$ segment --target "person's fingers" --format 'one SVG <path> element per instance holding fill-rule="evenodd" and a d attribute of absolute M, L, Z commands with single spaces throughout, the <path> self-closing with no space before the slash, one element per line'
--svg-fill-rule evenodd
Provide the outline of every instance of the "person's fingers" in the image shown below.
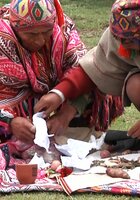
<path fill-rule="evenodd" d="M 23 136 L 30 140 L 33 140 L 35 137 L 35 133 L 31 132 L 32 131 L 28 131 L 24 134 L 23 135 Z"/>
<path fill-rule="evenodd" d="M 38 101 L 34 107 L 34 111 L 35 113 L 38 112 L 47 110 L 50 106 L 50 101 L 52 105 L 52 100 L 49 100 L 49 96 L 51 96 L 49 94 L 47 95 L 42 96 L 40 100 Z"/>
<path fill-rule="evenodd" d="M 130 136 L 133 138 L 138 138 L 140 135 L 140 134 L 139 130 L 137 130 Z"/>
<path fill-rule="evenodd" d="M 52 113 L 56 110 L 51 106 L 47 108 L 46 108 L 44 112 L 45 112 L 46 117 L 49 117 L 51 113 Z"/>
<path fill-rule="evenodd" d="M 33 124 L 30 129 L 31 132 L 35 134 L 36 130 L 36 128 Z"/>
<path fill-rule="evenodd" d="M 40 100 L 34 107 L 34 111 L 35 113 L 45 110 L 46 108 L 45 102 L 42 100 Z"/>
<path fill-rule="evenodd" d="M 54 131 L 53 133 L 54 129 L 53 131 L 53 125 L 49 120 L 47 123 L 48 133 L 50 134 L 54 134 Z"/>
<path fill-rule="evenodd" d="M 49 134 L 60 135 L 62 135 L 64 131 L 64 128 L 59 125 L 60 126 L 53 126 L 49 128 Z"/>
<path fill-rule="evenodd" d="M 50 119 L 48 119 L 47 123 L 46 121 L 48 129 L 50 130 L 52 126 L 52 120 Z"/>
<path fill-rule="evenodd" d="M 35 139 L 35 134 L 31 133 L 33 134 L 30 134 L 30 139 L 33 140 Z"/>
<path fill-rule="evenodd" d="M 128 136 L 132 136 L 137 130 L 137 125 L 136 123 L 133 127 L 128 130 Z"/>
<path fill-rule="evenodd" d="M 52 113 L 54 110 L 53 106 L 49 106 L 48 104 L 48 107 L 44 106 L 44 107 L 39 103 L 35 105 L 34 110 L 35 113 L 42 111 L 44 111 L 44 116 L 47 117 L 51 114 L 49 113 Z"/>
<path fill-rule="evenodd" d="M 140 136 L 140 121 L 137 121 L 135 125 L 132 125 L 134 126 L 130 128 L 128 132 L 128 136 L 132 137 L 133 138 L 139 138 Z"/>
<path fill-rule="evenodd" d="M 60 136 L 58 135 L 63 135 L 64 131 L 64 128 L 63 127 L 59 127 L 56 131 L 55 135 Z"/>
<path fill-rule="evenodd" d="M 49 93 L 49 94 L 42 96 L 41 98 L 34 107 L 34 111 L 35 113 L 38 112 L 42 111 L 46 111 L 47 116 L 48 115 L 61 105 L 62 101 L 61 99 L 57 94 L 53 93 Z"/>
<path fill-rule="evenodd" d="M 48 128 L 49 132 L 49 134 L 54 134 L 55 136 L 56 132 L 56 128 L 51 126 L 52 127 Z"/>
<path fill-rule="evenodd" d="M 24 142 L 30 144 L 28 143 L 33 143 L 33 141 L 34 137 L 32 136 L 30 135 L 32 134 L 25 133 L 27 134 L 23 134 L 22 136 L 18 136 L 17 134 L 16 138 Z"/>
<path fill-rule="evenodd" d="M 49 134 L 54 134 L 55 135 L 56 134 L 59 127 L 58 126 L 56 121 L 51 120 L 47 122 L 47 126 L 49 131 Z M 55 124 L 55 122 L 56 122 L 56 123 Z"/>

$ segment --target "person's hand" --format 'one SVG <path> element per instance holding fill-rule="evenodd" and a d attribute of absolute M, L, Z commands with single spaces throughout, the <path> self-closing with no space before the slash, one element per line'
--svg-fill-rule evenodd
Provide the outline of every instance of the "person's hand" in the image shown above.
<path fill-rule="evenodd" d="M 57 113 L 50 117 L 48 121 L 47 122 L 47 126 L 49 130 L 50 135 L 51 134 L 58 135 L 62 135 L 67 128 L 70 122 L 75 116 L 77 112 L 76 108 L 71 105 L 67 104 L 64 104 L 61 109 Z"/>
<path fill-rule="evenodd" d="M 21 117 L 17 117 L 13 119 L 12 120 L 10 125 L 11 129 L 11 130 L 14 136 L 18 139 L 26 143 L 31 144 L 32 144 L 35 137 L 35 127 L 28 119 Z"/>
<path fill-rule="evenodd" d="M 34 112 L 37 113 L 35 112 L 45 111 L 46 116 L 49 116 L 49 114 L 56 110 L 61 104 L 62 102 L 61 98 L 56 94 L 54 93 L 49 93 L 47 94 L 42 96 L 40 100 L 37 103 L 34 108 Z"/>
<path fill-rule="evenodd" d="M 137 138 L 140 139 L 140 120 L 138 121 L 129 129 L 128 134 L 130 136 L 133 138 Z"/>

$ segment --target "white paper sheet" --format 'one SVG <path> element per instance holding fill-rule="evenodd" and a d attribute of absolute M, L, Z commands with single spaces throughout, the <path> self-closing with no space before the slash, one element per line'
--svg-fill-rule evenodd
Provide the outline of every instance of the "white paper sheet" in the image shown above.
<path fill-rule="evenodd" d="M 76 191 L 76 190 L 85 188 L 90 187 L 97 186 L 105 184 L 116 183 L 116 182 L 124 180 L 125 179 L 119 178 L 114 178 L 110 177 L 105 174 L 104 175 L 94 174 L 84 174 L 82 175 L 70 175 L 64 178 L 64 179 L 68 186 L 71 190 L 72 191 Z"/>
<path fill-rule="evenodd" d="M 51 136 L 53 136 L 48 134 L 48 130 L 46 122 L 43 118 L 44 112 L 40 112 L 33 115 L 33 123 L 36 128 L 36 132 L 35 136 L 34 143 L 40 147 L 44 148 L 49 154 L 50 141 L 49 137 Z M 38 164 L 38 168 L 44 168 L 47 166 L 45 165 L 50 165 L 49 163 L 45 163 L 43 155 L 43 153 L 42 151 L 42 155 L 38 156 L 36 151 L 35 156 L 31 159 L 30 163 L 33 164 Z"/>
<path fill-rule="evenodd" d="M 48 153 L 49 145 L 50 147 L 50 142 L 48 133 L 48 129 L 46 123 L 46 122 L 43 118 L 43 113 L 45 112 L 40 112 L 33 115 L 33 123 L 36 128 L 36 132 L 35 136 L 34 143 L 41 147 L 45 148 Z"/>
<path fill-rule="evenodd" d="M 41 156 L 39 157 L 36 152 L 34 156 L 29 163 L 30 164 L 38 164 L 38 168 L 41 169 L 43 169 L 49 166 L 51 165 L 49 163 L 45 163 L 43 157 L 44 156 Z"/>
<path fill-rule="evenodd" d="M 84 158 L 85 159 L 80 159 L 76 156 L 67 157 L 65 156 L 61 156 L 61 160 L 64 166 L 68 167 L 72 167 L 83 170 L 89 170 L 92 162 L 92 160 Z"/>

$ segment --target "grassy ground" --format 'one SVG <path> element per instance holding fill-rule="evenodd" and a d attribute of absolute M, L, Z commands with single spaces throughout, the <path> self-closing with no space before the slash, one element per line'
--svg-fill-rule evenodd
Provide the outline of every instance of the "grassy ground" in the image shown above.
<path fill-rule="evenodd" d="M 85 0 L 81 1 L 77 0 L 60 0 L 63 6 L 65 13 L 68 15 L 74 20 L 76 24 L 82 39 L 85 43 L 89 49 L 95 45 L 96 45 L 103 31 L 108 25 L 109 18 L 111 6 L 114 1 L 115 0 Z M 51 200 L 58 199 L 62 200 L 69 199 L 71 198 L 69 197 L 63 193 L 53 192 L 44 192 L 36 193 L 32 192 L 32 193 L 15 194 L 5 195 L 1 195 L 0 198 L 2 200 L 43 200 Z M 140 115 L 138 111 L 132 106 L 132 107 L 126 109 L 125 114 L 122 116 L 112 124 L 111 129 L 115 129 L 126 130 L 131 127 L 132 124 L 139 119 L 140 119 Z M 129 200 L 133 199 L 137 200 L 140 198 L 136 197 L 133 197 L 121 195 L 98 194 L 90 193 L 79 194 L 76 193 L 71 196 L 75 200 L 89 200 L 94 198 L 94 200 L 100 200 L 105 198 L 107 200 Z M 7 3 L 10 1 L 6 0 L 0 0 L 0 3 Z"/>

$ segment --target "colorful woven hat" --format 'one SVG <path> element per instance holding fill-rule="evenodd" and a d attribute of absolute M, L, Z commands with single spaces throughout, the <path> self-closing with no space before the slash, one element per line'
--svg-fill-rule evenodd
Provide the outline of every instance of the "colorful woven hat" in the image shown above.
<path fill-rule="evenodd" d="M 13 28 L 17 30 L 26 29 L 30 27 L 33 27 L 46 24 L 47 24 L 49 20 L 49 25 L 51 22 L 54 23 L 54 19 L 56 15 L 56 11 L 53 0 L 12 0 L 11 4 L 10 5 L 10 22 Z"/>
<path fill-rule="evenodd" d="M 133 42 L 133 44 L 139 48 L 140 46 L 140 1 L 136 0 L 116 0 L 112 7 L 112 13 L 110 21 L 110 29 L 113 35 L 120 39 L 122 43 L 121 44 L 119 49 L 118 50 L 119 54 L 127 58 L 134 58 L 137 53 L 137 51 L 132 49 L 125 49 L 123 45 L 123 41 L 129 41 Z"/>
<path fill-rule="evenodd" d="M 110 22 L 110 29 L 111 31 L 116 37 L 126 39 L 134 39 L 132 38 L 140 39 L 140 1 L 136 0 L 116 0 L 112 7 L 112 14 Z"/>

